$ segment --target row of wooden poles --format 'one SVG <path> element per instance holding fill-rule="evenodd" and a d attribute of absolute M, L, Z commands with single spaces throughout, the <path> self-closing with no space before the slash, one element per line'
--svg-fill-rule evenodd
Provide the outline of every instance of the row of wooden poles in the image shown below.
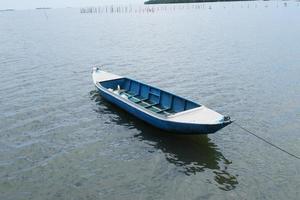
<path fill-rule="evenodd" d="M 92 7 L 88 7 L 80 8 L 80 13 L 86 14 L 92 14 L 92 13 L 96 14 L 129 13 L 152 13 L 168 11 L 188 10 L 207 9 L 213 9 L 213 5 L 208 3 L 208 4 L 204 3 L 201 3 L 197 4 L 178 4 L 152 5 L 134 6 L 130 5 L 128 6 L 124 5 L 120 6 L 113 5 L 107 6 Z M 235 4 L 227 4 L 229 5 L 224 4 L 221 6 L 225 9 L 226 8 L 238 8 L 236 7 L 245 8 L 253 8 L 266 7 L 264 8 L 273 7 L 287 7 L 289 3 L 285 2 L 274 2 L 274 4 L 264 4 L 250 3 L 246 5 L 244 4 L 239 5 Z M 299 6 L 299 3 L 297 3 L 297 6 Z"/>
<path fill-rule="evenodd" d="M 109 6 L 92 7 L 88 7 L 82 8 L 80 10 L 81 13 L 129 13 L 136 13 L 147 12 L 152 13 L 162 11 L 172 11 L 176 10 L 193 9 L 202 9 L 207 8 L 205 4 L 201 4 L 197 5 L 167 5 L 159 6 L 155 5 L 151 6 L 152 5 L 137 6 L 139 7 L 133 6 L 117 6 L 113 5 Z"/>

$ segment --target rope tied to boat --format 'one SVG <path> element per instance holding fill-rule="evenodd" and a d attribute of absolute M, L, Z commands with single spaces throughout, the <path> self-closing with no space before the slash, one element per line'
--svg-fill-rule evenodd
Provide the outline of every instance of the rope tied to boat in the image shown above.
<path fill-rule="evenodd" d="M 258 135 L 247 129 L 240 125 L 240 124 L 236 122 L 232 123 L 234 124 L 246 132 L 253 136 L 254 136 L 259 139 L 275 148 L 295 158 L 300 160 L 300 157 L 280 147 L 274 144 Z"/>

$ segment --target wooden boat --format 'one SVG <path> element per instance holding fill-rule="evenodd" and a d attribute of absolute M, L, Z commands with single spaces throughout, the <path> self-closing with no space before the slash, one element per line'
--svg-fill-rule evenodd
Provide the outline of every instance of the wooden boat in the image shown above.
<path fill-rule="evenodd" d="M 120 76 L 100 70 L 98 67 L 94 67 L 92 73 L 93 81 L 99 92 L 102 97 L 140 119 L 160 129 L 172 132 L 188 134 L 204 134 L 213 133 L 224 127 L 232 122 L 228 116 L 224 116 L 204 106 L 157 88 L 125 77 Z"/>

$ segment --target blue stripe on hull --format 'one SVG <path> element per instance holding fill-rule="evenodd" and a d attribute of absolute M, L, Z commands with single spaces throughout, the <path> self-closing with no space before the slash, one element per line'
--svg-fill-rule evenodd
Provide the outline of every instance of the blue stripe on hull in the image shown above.
<path fill-rule="evenodd" d="M 121 101 L 113 96 L 106 93 L 102 91 L 98 88 L 99 93 L 103 97 L 108 101 L 114 104 L 128 112 L 138 118 L 160 129 L 167 131 L 179 133 L 192 134 L 205 134 L 214 133 L 228 124 L 206 125 L 197 124 L 181 123 L 167 121 L 159 119 L 139 110 L 138 110 L 130 105 L 122 101 Z"/>

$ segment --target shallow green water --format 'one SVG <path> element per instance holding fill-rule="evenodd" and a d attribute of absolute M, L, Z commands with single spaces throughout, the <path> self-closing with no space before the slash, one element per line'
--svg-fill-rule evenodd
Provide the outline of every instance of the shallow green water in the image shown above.
<path fill-rule="evenodd" d="M 96 92 L 91 80 L 91 66 L 98 64 L 106 64 L 104 69 L 117 74 L 128 76 L 164 89 L 205 105 L 223 114 L 228 114 L 245 127 L 300 157 L 300 139 L 299 135 L 300 121 L 300 8 L 296 2 L 288 2 L 286 7 L 282 2 L 210 3 L 212 9 L 182 10 L 173 12 L 118 14 L 80 14 L 79 9 L 60 9 L 45 11 L 22 11 L 0 13 L 0 161 L 0 199 L 197 199 L 298 199 L 300 184 L 300 162 L 247 134 L 233 124 L 212 135 L 187 137 L 169 135 L 138 120 L 103 100 Z"/>

